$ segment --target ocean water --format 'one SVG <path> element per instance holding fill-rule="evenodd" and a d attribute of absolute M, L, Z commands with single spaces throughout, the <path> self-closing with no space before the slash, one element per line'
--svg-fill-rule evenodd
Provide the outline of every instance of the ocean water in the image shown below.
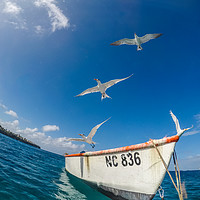
<path fill-rule="evenodd" d="M 59 155 L 35 148 L 12 139 L 0 134 L 0 200 L 57 200 L 55 199 L 64 200 L 108 200 L 110 199 L 95 190 L 91 188 L 84 183 L 78 180 L 68 176 L 64 168 L 64 157 Z M 182 179 L 185 183 L 189 200 L 200 200 L 200 171 L 188 171 L 186 172 L 181 172 Z M 165 199 L 175 200 L 178 199 L 177 194 L 167 174 L 162 185 L 165 192 Z M 157 193 L 155 197 L 156 200 L 161 199 Z"/>

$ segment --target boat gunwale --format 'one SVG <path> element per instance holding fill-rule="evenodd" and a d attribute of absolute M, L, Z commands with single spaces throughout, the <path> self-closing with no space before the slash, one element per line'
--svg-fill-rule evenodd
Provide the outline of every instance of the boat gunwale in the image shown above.
<path fill-rule="evenodd" d="M 97 151 L 91 152 L 80 153 L 74 154 L 65 155 L 65 157 L 73 157 L 90 156 L 95 156 L 109 154 L 123 152 L 134 150 L 149 148 L 153 147 L 153 143 L 149 140 L 148 142 L 138 144 L 122 147 L 111 149 Z M 153 140 L 156 145 L 157 146 L 158 146 L 169 143 L 176 142 L 178 141 L 180 137 L 177 135 L 176 135 L 169 137 L 165 137 L 161 139 L 159 139 Z"/>

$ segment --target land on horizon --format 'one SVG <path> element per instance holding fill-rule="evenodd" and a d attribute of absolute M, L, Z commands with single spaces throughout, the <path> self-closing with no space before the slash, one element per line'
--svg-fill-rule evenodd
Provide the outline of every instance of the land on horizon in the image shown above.
<path fill-rule="evenodd" d="M 7 136 L 19 141 L 32 146 L 40 149 L 41 147 L 37 145 L 31 141 L 23 137 L 19 134 L 16 134 L 4 128 L 0 125 L 0 133 Z"/>

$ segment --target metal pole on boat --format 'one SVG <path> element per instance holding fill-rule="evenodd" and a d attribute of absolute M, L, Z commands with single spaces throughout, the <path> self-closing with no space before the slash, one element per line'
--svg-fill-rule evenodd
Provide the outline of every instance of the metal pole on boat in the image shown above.
<path fill-rule="evenodd" d="M 180 200 L 184 200 L 183 199 L 180 194 L 179 187 L 178 189 L 169 171 L 168 170 L 167 166 L 164 160 L 157 147 L 152 139 L 150 139 L 150 140 L 155 148 L 161 160 L 162 161 L 165 168 L 174 186 L 178 194 Z"/>

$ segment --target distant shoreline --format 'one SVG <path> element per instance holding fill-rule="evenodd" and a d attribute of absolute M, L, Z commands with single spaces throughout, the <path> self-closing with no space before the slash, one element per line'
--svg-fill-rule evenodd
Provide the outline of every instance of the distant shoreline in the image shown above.
<path fill-rule="evenodd" d="M 29 140 L 23 137 L 19 134 L 12 133 L 12 132 L 6 129 L 4 129 L 0 124 L 0 133 L 7 136 L 19 141 L 32 146 L 37 148 L 41 149 L 41 147 L 35 144 Z"/>

